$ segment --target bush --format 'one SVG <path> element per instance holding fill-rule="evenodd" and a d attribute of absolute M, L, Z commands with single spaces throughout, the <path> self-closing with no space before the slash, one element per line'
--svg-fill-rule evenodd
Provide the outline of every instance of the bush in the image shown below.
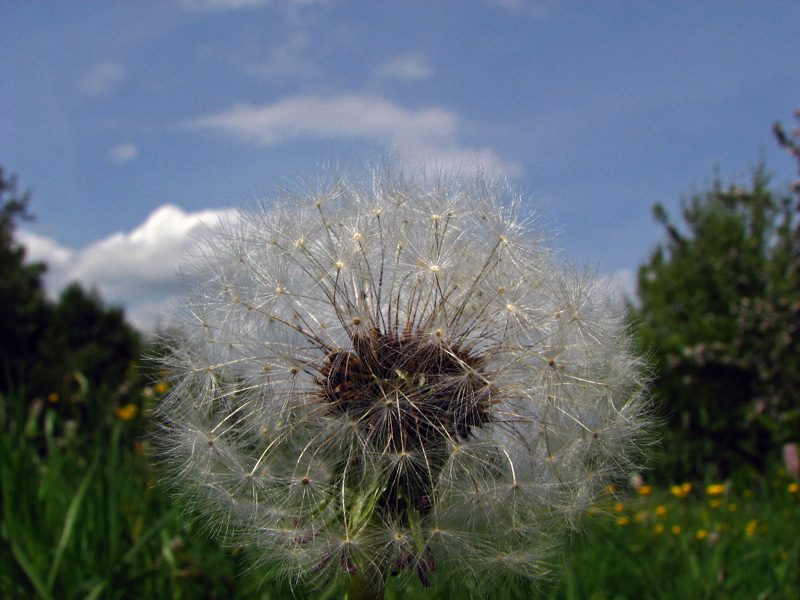
<path fill-rule="evenodd" d="M 655 217 L 664 227 L 668 239 L 656 248 L 639 272 L 640 307 L 634 311 L 639 327 L 641 343 L 653 352 L 657 373 L 655 388 L 665 403 L 667 426 L 659 470 L 666 478 L 696 477 L 710 467 L 718 477 L 748 464 L 762 470 L 769 455 L 776 454 L 782 444 L 797 440 L 800 430 L 800 405 L 797 394 L 800 384 L 800 203 L 795 205 L 791 194 L 773 191 L 762 166 L 755 170 L 750 185 L 724 187 L 718 182 L 681 205 L 682 227 L 673 222 L 661 204 L 654 208 Z"/>

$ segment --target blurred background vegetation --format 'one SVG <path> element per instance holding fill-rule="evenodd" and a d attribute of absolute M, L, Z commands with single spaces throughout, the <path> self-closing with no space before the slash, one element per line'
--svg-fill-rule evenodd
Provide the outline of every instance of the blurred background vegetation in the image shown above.
<path fill-rule="evenodd" d="M 754 169 L 750 184 L 725 186 L 717 180 L 711 189 L 696 193 L 682 203 L 681 222 L 675 223 L 660 203 L 654 207 L 654 217 L 663 225 L 666 237 L 638 272 L 638 302 L 631 311 L 642 350 L 652 352 L 655 369 L 655 391 L 663 407 L 666 424 L 659 458 L 654 464 L 654 472 L 662 478 L 672 479 L 704 477 L 726 478 L 745 466 L 762 472 L 785 444 L 798 441 L 800 433 L 800 207 L 800 188 L 796 182 L 788 191 L 773 189 L 763 163 Z M 798 130 L 788 136 L 780 125 L 774 127 L 778 141 L 800 165 Z"/>
<path fill-rule="evenodd" d="M 746 185 L 717 183 L 685 200 L 677 220 L 656 204 L 653 215 L 664 228 L 665 237 L 638 271 L 638 298 L 630 300 L 631 322 L 642 350 L 652 356 L 654 391 L 663 428 L 649 471 L 611 488 L 601 510 L 587 516 L 587 533 L 573 539 L 573 548 L 550 582 L 535 588 L 523 583 L 505 590 L 514 598 L 800 598 L 800 496 L 797 451 L 800 429 L 800 181 L 786 190 L 774 187 L 762 163 Z M 167 390 L 142 357 L 156 352 L 125 320 L 122 308 L 106 306 L 98 294 L 72 283 L 55 299 L 47 298 L 42 280 L 46 265 L 26 262 L 24 249 L 14 242 L 15 227 L 30 217 L 30 192 L 18 189 L 17 178 L 0 169 L 0 559 L 0 595 L 4 598 L 265 598 L 306 597 L 312 593 L 274 580 L 265 568 L 253 568 L 245 549 L 219 548 L 159 489 L 146 442 L 147 406 Z M 425 592 L 391 585 L 386 598 L 461 596 L 446 584 Z M 800 166 L 800 131 L 775 125 L 776 140 Z"/>

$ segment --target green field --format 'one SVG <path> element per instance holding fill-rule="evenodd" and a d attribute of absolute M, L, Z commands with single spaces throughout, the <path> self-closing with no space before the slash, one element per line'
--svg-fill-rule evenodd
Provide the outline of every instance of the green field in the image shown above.
<path fill-rule="evenodd" d="M 265 570 L 252 568 L 247 554 L 216 546 L 160 488 L 142 437 L 146 419 L 132 406 L 97 416 L 94 430 L 85 430 L 65 416 L 57 401 L 32 403 L 5 399 L 0 417 L 0 471 L 2 487 L 2 523 L 0 530 L 0 597 L 69 599 L 114 598 L 260 598 L 315 597 L 319 595 L 275 581 Z M 573 536 L 570 551 L 549 583 L 499 585 L 498 594 L 518 598 L 589 599 L 705 598 L 780 599 L 800 598 L 800 490 L 777 466 L 767 474 L 745 474 L 731 481 L 610 490 L 596 514 L 587 515 L 582 533 Z M 417 581 L 409 589 L 390 582 L 386 598 L 463 598 L 463 590 L 437 584 L 435 576 L 432 589 L 424 592 Z M 328 596 L 342 597 L 342 590 L 332 590 Z"/>

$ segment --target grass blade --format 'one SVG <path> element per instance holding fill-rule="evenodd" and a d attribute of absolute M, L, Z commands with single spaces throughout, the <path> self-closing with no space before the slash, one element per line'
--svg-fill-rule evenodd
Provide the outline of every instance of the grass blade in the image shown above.
<path fill-rule="evenodd" d="M 10 539 L 10 544 L 12 552 L 17 562 L 39 595 L 46 600 L 53 600 L 49 589 L 44 586 L 35 570 L 14 541 Z"/>
<path fill-rule="evenodd" d="M 99 453 L 98 453 L 80 484 L 77 492 L 70 503 L 64 522 L 62 532 L 50 570 L 47 581 L 47 590 L 52 591 L 57 573 L 67 545 L 73 533 L 80 507 L 87 492 L 91 481 L 97 468 L 99 460 Z"/>
<path fill-rule="evenodd" d="M 103 581 L 105 582 L 100 582 L 96 585 L 94 587 L 90 592 L 85 598 L 85 600 L 95 600 L 101 596 L 107 585 L 107 582 Z"/>
<path fill-rule="evenodd" d="M 162 530 L 166 524 L 175 519 L 177 510 L 170 510 L 162 516 L 144 533 L 138 539 L 127 551 L 122 558 L 121 564 L 125 564 L 129 563 L 140 549 L 145 546 L 148 541 Z"/>

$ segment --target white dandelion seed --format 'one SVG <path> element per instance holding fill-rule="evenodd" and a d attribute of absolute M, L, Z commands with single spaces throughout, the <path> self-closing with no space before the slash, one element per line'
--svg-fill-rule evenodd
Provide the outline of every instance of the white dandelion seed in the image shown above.
<path fill-rule="evenodd" d="M 258 546 L 264 559 L 295 579 L 351 576 L 350 598 L 381 598 L 386 580 L 396 574 L 417 577 L 428 587 L 438 566 L 478 584 L 507 575 L 542 577 L 565 529 L 588 507 L 611 478 L 628 473 L 633 454 L 650 427 L 643 366 L 626 332 L 623 316 L 605 296 L 592 275 L 561 264 L 520 214 L 521 198 L 506 186 L 478 177 L 395 177 L 381 170 L 359 184 L 340 178 L 263 204 L 203 243 L 195 258 L 180 325 L 162 362 L 172 381 L 171 391 L 155 410 L 158 448 L 177 490 L 189 499 L 225 540 Z"/>

